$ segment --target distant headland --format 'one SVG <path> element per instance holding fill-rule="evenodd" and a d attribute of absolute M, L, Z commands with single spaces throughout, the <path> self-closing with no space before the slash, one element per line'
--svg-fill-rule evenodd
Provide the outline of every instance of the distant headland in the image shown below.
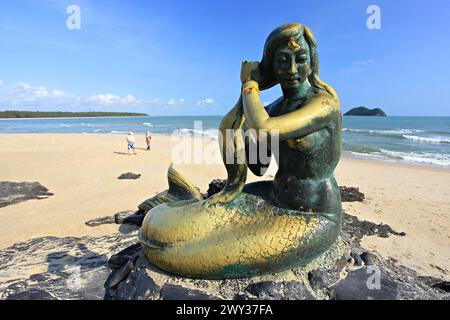
<path fill-rule="evenodd" d="M 376 108 L 370 109 L 366 107 L 360 106 L 361 107 L 357 107 L 353 108 L 344 114 L 344 116 L 387 116 L 384 111 L 379 108 Z"/>
<path fill-rule="evenodd" d="M 42 111 L 22 111 L 8 110 L 6 111 L 0 111 L 0 118 L 62 118 L 68 118 L 91 117 L 110 117 L 137 116 L 135 117 L 144 116 L 148 116 L 148 114 L 142 113 L 115 112 L 60 112 Z"/>

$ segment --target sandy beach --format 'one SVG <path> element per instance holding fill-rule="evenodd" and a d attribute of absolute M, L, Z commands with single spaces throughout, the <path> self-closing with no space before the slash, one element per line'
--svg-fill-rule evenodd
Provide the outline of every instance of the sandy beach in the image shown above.
<path fill-rule="evenodd" d="M 41 200 L 31 200 L 0 208 L 0 250 L 18 242 L 44 236 L 93 236 L 106 235 L 116 231 L 119 227 L 113 224 L 90 227 L 85 225 L 85 221 L 127 210 L 135 210 L 138 204 L 158 192 L 167 189 L 166 172 L 172 160 L 172 153 L 178 141 L 172 141 L 170 136 L 156 135 L 152 138 L 152 151 L 145 151 L 145 136 L 136 136 L 137 155 L 127 155 L 124 135 L 64 134 L 13 134 L 0 136 L 0 181 L 30 182 L 37 181 L 54 193 L 51 197 Z M 406 233 L 405 237 L 393 236 L 388 238 L 370 237 L 363 239 L 365 249 L 378 251 L 382 256 L 395 258 L 402 264 L 416 271 L 421 275 L 428 275 L 450 280 L 450 169 L 434 167 L 381 162 L 343 157 L 336 171 L 336 175 L 339 185 L 357 187 L 366 195 L 365 202 L 343 203 L 345 211 L 362 219 L 387 224 L 397 231 Z M 217 141 L 205 140 L 204 149 L 215 161 L 206 165 L 181 163 L 174 166 L 196 184 L 205 193 L 209 183 L 214 178 L 226 178 L 226 172 L 219 158 Z M 143 175 L 137 180 L 117 180 L 118 175 L 126 172 L 133 172 Z M 273 165 L 264 178 L 257 178 L 249 172 L 248 181 L 271 178 L 276 169 Z"/>

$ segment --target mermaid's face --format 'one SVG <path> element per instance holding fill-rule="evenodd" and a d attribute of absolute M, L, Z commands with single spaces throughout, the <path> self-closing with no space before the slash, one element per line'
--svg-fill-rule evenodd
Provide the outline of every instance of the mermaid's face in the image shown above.
<path fill-rule="evenodd" d="M 278 82 L 281 84 L 282 88 L 290 90 L 298 88 L 307 78 L 310 72 L 310 52 L 309 47 L 303 36 L 299 38 L 291 38 L 287 45 L 285 44 L 278 47 L 274 54 L 273 67 L 274 74 Z"/>

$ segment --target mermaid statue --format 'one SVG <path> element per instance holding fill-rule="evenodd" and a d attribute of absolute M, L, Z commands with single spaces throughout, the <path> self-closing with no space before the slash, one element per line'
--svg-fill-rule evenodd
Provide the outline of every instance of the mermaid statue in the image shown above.
<path fill-rule="evenodd" d="M 169 189 L 148 200 L 149 210 L 138 233 L 145 256 L 156 267 L 170 273 L 192 278 L 213 279 L 240 278 L 279 272 L 305 265 L 328 250 L 337 239 L 341 223 L 341 201 L 339 189 L 333 174 L 341 155 L 342 118 L 339 101 L 335 91 L 319 78 L 319 61 L 316 41 L 310 29 L 304 25 L 296 23 L 288 23 L 274 30 L 266 41 L 262 60 L 258 62 L 243 62 L 241 70 L 242 91 L 238 101 L 223 119 L 219 128 L 219 142 L 227 173 L 227 182 L 222 191 L 204 200 L 196 187 L 171 166 L 168 173 Z M 278 151 L 267 150 L 277 160 L 278 170 L 273 181 L 263 181 L 245 184 L 248 170 L 261 177 L 267 169 L 268 164 L 259 160 L 249 163 L 249 151 L 253 140 L 242 133 L 249 129 L 268 132 L 267 139 L 278 139 Z M 281 86 L 283 96 L 265 108 L 261 102 L 259 92 L 277 85 Z M 231 130 L 234 134 L 227 134 Z"/>

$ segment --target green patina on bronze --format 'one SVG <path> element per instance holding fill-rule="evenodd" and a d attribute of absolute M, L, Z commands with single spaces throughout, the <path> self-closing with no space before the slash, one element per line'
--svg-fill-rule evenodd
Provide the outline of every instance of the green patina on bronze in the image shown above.
<path fill-rule="evenodd" d="M 169 190 L 150 199 L 144 204 L 150 209 L 139 232 L 144 252 L 151 262 L 165 271 L 189 277 L 210 279 L 239 278 L 277 272 L 304 265 L 324 253 L 337 240 L 341 222 L 341 202 L 339 190 L 333 174 L 341 155 L 342 119 L 338 97 L 334 90 L 319 78 L 319 62 L 316 42 L 312 33 L 306 26 L 290 22 L 274 30 L 268 37 L 261 62 L 243 62 L 241 71 L 242 93 L 237 103 L 223 119 L 220 126 L 220 147 L 228 175 L 227 184 L 221 192 L 203 201 L 199 192 L 189 181 L 171 167 L 169 171 Z M 279 139 L 279 150 L 274 154 L 279 168 L 274 180 L 245 184 L 248 168 L 257 175 L 262 176 L 269 165 L 258 159 L 257 163 L 248 163 L 249 153 L 254 142 L 241 132 L 249 128 L 259 131 L 268 130 L 270 139 Z M 278 84 L 282 87 L 283 96 L 265 108 L 259 99 L 259 92 Z M 227 152 L 235 162 L 227 162 Z M 226 135 L 226 130 L 233 130 L 233 136 Z"/>

